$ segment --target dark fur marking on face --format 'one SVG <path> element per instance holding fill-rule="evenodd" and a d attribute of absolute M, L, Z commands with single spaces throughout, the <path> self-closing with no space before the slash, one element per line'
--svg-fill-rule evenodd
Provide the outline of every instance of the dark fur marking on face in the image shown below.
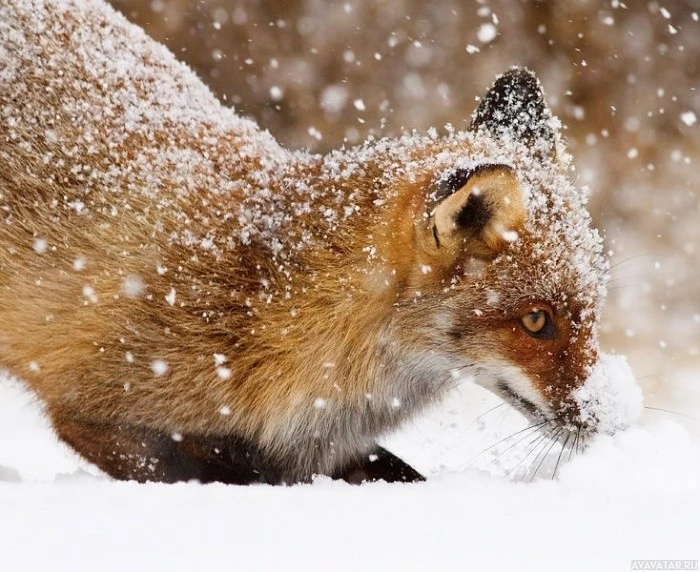
<path fill-rule="evenodd" d="M 458 227 L 471 230 L 476 233 L 480 233 L 488 223 L 492 215 L 482 196 L 472 194 L 464 207 L 458 214 L 455 221 Z"/>
<path fill-rule="evenodd" d="M 437 248 L 440 248 L 441 244 L 436 226 L 433 224 L 432 228 L 432 232 L 435 242 Z"/>
<path fill-rule="evenodd" d="M 435 197 L 438 202 L 453 194 L 465 185 L 470 177 L 475 173 L 476 169 L 455 169 L 449 173 L 439 181 L 438 188 L 435 194 Z"/>

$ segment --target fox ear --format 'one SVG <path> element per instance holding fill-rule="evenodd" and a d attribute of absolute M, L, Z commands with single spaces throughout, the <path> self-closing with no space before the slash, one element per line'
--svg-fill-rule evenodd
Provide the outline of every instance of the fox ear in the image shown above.
<path fill-rule="evenodd" d="M 449 264 L 465 255 L 486 259 L 494 258 L 508 243 L 517 239 L 518 233 L 526 218 L 526 211 L 523 190 L 513 169 L 507 165 L 497 164 L 485 164 L 470 170 L 457 170 L 440 182 L 440 187 L 433 197 L 439 201 L 429 214 L 429 223 L 423 237 L 425 248 L 430 255 L 442 258 L 445 263 Z"/>
<path fill-rule="evenodd" d="M 514 68 L 497 78 L 493 85 L 482 100 L 472 117 L 471 131 L 485 131 L 497 139 L 513 139 L 522 141 L 529 145 L 540 158 L 548 157 L 552 159 L 556 157 L 556 144 L 559 136 L 557 119 L 553 117 L 551 111 L 545 103 L 543 91 L 535 74 L 524 68 Z"/>

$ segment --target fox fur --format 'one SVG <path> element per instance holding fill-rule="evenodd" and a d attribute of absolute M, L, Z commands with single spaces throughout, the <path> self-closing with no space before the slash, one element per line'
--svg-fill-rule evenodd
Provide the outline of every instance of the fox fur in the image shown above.
<path fill-rule="evenodd" d="M 270 135 L 220 104 L 190 70 L 100 0 L 11 0 L 0 5 L 0 359 L 40 397 L 58 435 L 114 478 L 171 481 L 192 478 L 230 482 L 299 482 L 318 474 L 362 479 L 373 474 L 365 460 L 376 452 L 395 469 L 400 462 L 376 446 L 377 439 L 441 396 L 459 377 L 471 377 L 528 412 L 568 427 L 583 424 L 571 392 L 584 383 L 598 359 L 597 330 L 607 271 L 599 239 L 584 208 L 585 199 L 570 181 L 570 167 L 556 120 L 546 107 L 538 81 L 529 70 L 513 69 L 499 78 L 477 108 L 469 130 L 381 140 L 319 156 L 281 148 Z M 547 335 L 525 331 L 523 318 L 546 314 Z M 380 477 L 409 480 L 421 478 L 407 466 Z"/>

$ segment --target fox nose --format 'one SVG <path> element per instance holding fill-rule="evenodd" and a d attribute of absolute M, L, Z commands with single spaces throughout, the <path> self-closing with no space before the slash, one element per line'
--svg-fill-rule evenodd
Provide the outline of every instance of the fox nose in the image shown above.
<path fill-rule="evenodd" d="M 601 353 L 597 362 L 592 368 L 586 381 L 572 393 L 572 399 L 579 409 L 579 425 L 600 433 L 611 434 L 629 427 L 639 419 L 643 408 L 643 395 L 624 356 Z"/>

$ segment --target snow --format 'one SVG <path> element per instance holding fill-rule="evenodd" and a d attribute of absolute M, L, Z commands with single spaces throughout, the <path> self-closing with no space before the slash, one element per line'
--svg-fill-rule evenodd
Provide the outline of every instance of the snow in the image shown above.
<path fill-rule="evenodd" d="M 151 362 L 151 368 L 155 376 L 162 376 L 166 374 L 169 370 L 169 364 L 164 360 L 160 359 L 156 359 Z"/>
<path fill-rule="evenodd" d="M 284 91 L 281 87 L 277 86 L 272 86 L 270 89 L 270 95 L 273 101 L 280 101 L 283 99 L 284 95 Z"/>
<path fill-rule="evenodd" d="M 47 243 L 45 239 L 37 238 L 34 243 L 33 247 L 34 251 L 38 254 L 42 254 L 46 252 L 47 248 Z"/>
<path fill-rule="evenodd" d="M 483 417 L 481 429 L 475 416 L 493 405 L 495 398 L 468 384 L 450 396 L 446 402 L 390 439 L 388 446 L 430 475 L 428 482 L 408 485 L 369 484 L 358 487 L 324 479 L 293 487 L 201 485 L 194 483 L 170 485 L 110 481 L 78 458 L 54 438 L 36 402 L 13 380 L 0 378 L 0 561 L 3 569 L 17 572 L 45 570 L 78 572 L 89 571 L 226 569 L 241 570 L 543 570 L 576 572 L 629 570 L 633 558 L 695 558 L 700 506 L 700 446 L 687 429 L 671 419 L 644 418 L 641 424 L 614 436 L 599 436 L 588 449 L 561 468 L 555 481 L 546 475 L 532 482 L 513 481 L 489 473 L 468 458 L 497 438 L 493 431 L 510 431 L 523 420 L 512 411 L 498 410 Z"/>
<path fill-rule="evenodd" d="M 123 282 L 123 294 L 129 298 L 140 298 L 145 294 L 146 286 L 141 277 L 135 274 L 131 274 L 126 277 Z"/>
<path fill-rule="evenodd" d="M 320 96 L 320 107 L 324 110 L 333 113 L 339 113 L 345 105 L 348 97 L 348 88 L 341 84 L 334 84 L 326 87 L 322 92 Z"/>
<path fill-rule="evenodd" d="M 493 24 L 489 23 L 485 23 L 480 26 L 477 32 L 477 37 L 480 42 L 486 44 L 492 42 L 495 38 L 497 34 L 497 29 Z"/>
<path fill-rule="evenodd" d="M 82 290 L 83 296 L 87 299 L 86 304 L 88 301 L 93 304 L 97 303 L 98 299 L 94 288 L 90 285 L 85 285 Z"/>
<path fill-rule="evenodd" d="M 637 421 L 641 414 L 643 406 L 643 399 L 641 390 L 634 377 L 625 357 L 611 354 L 602 354 L 585 383 L 574 391 L 573 398 L 580 408 L 581 421 L 602 433 L 613 434 L 622 429 L 626 429 Z"/>
<path fill-rule="evenodd" d="M 170 291 L 168 293 L 165 297 L 166 300 L 169 305 L 172 306 L 175 304 L 176 300 L 176 289 L 171 287 Z"/>
<path fill-rule="evenodd" d="M 692 111 L 686 111 L 681 113 L 680 117 L 682 122 L 689 127 L 694 125 L 697 120 L 696 114 Z"/>
<path fill-rule="evenodd" d="M 232 370 L 229 368 L 221 366 L 220 366 L 216 368 L 216 372 L 218 377 L 223 380 L 226 380 L 230 378 L 232 374 Z"/>

